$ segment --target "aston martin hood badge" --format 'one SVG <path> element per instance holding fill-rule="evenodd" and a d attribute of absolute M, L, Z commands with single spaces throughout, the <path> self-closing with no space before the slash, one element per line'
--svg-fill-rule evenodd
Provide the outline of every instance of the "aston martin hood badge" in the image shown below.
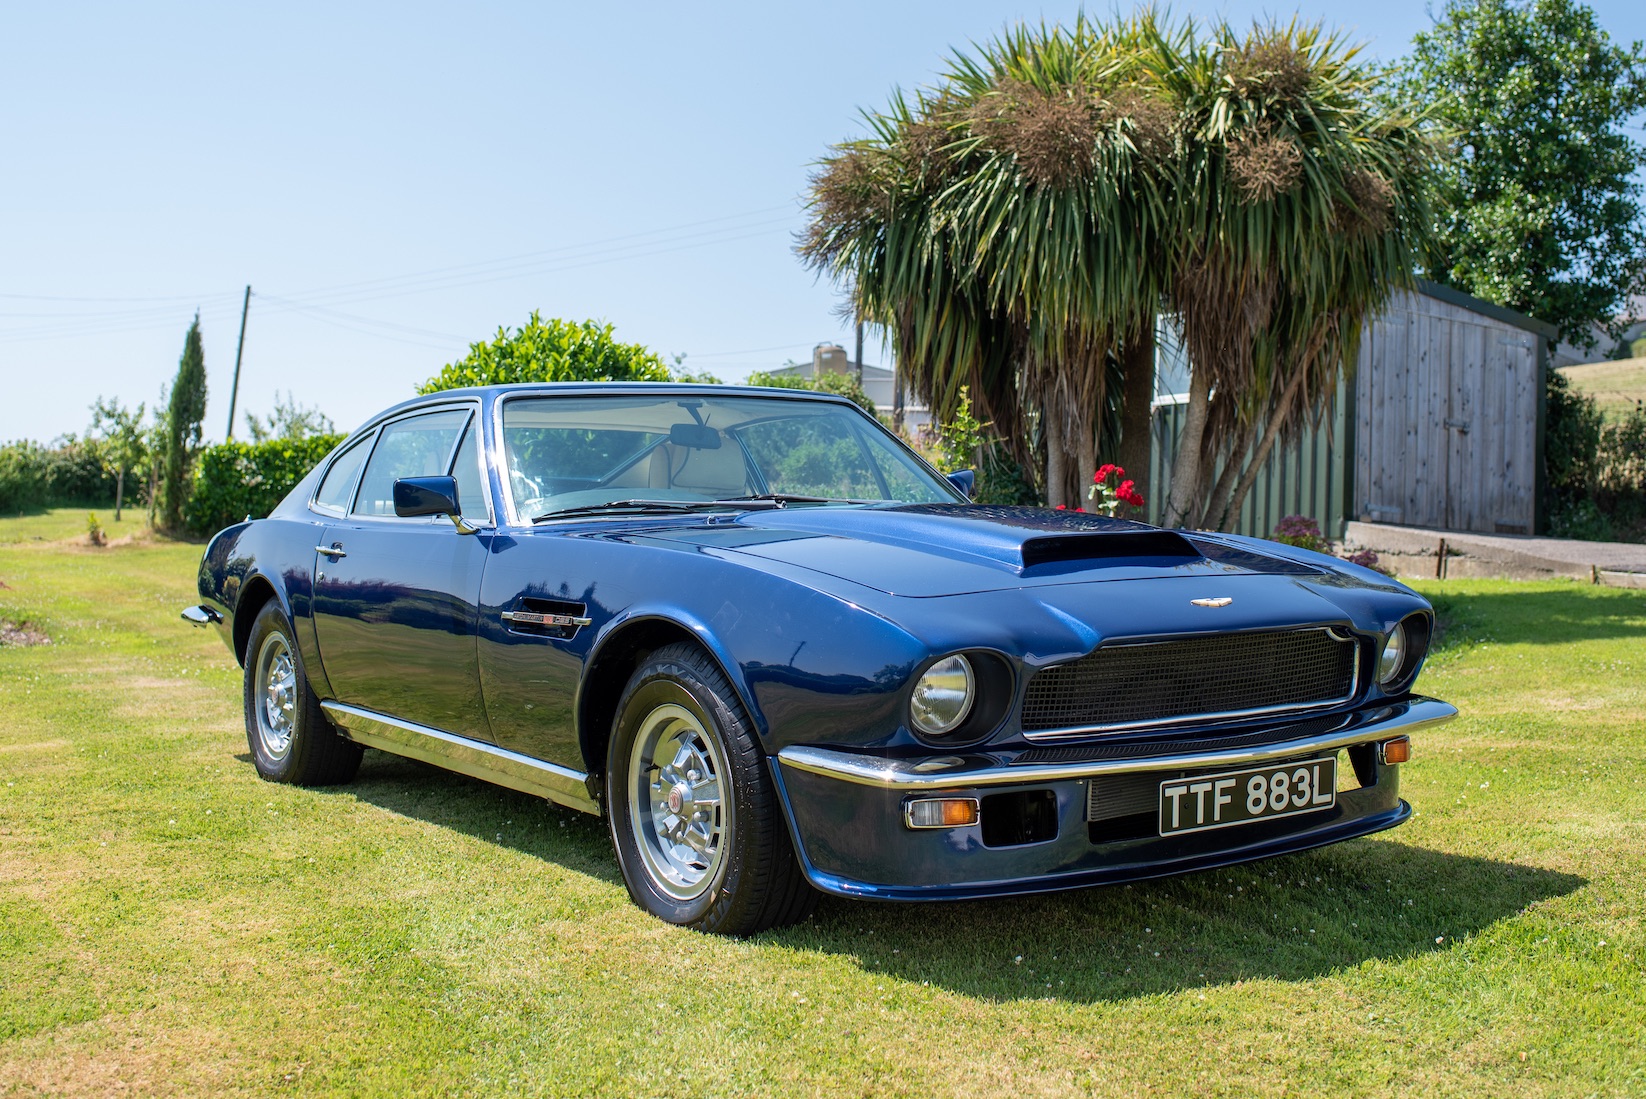
<path fill-rule="evenodd" d="M 1216 597 L 1214 598 L 1199 598 L 1191 600 L 1192 605 L 1205 607 L 1220 608 L 1230 605 L 1233 601 L 1232 597 Z"/>

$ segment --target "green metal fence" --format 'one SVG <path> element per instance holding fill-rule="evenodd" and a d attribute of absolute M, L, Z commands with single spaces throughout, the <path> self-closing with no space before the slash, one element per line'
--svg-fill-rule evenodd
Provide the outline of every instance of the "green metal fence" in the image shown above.
<path fill-rule="evenodd" d="M 1284 516 L 1301 514 L 1315 519 L 1326 537 L 1339 541 L 1352 510 L 1353 382 L 1339 384 L 1330 410 L 1317 427 L 1305 430 L 1288 448 L 1272 450 L 1242 508 L 1236 532 L 1266 538 Z M 1166 400 L 1158 403 L 1153 416 L 1150 477 L 1151 494 L 1147 507 L 1149 521 L 1159 523 L 1170 488 L 1171 470 L 1187 405 Z"/>

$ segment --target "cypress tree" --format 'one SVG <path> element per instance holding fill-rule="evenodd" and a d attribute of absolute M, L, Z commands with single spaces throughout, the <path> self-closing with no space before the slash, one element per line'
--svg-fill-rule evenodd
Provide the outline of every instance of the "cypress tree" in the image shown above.
<path fill-rule="evenodd" d="M 188 476 L 193 459 L 201 444 L 207 392 L 198 312 L 187 333 L 177 373 L 171 388 L 166 421 L 166 442 L 165 467 L 162 490 L 163 507 L 161 526 L 168 530 L 181 530 L 183 523 L 183 508 L 187 498 Z"/>

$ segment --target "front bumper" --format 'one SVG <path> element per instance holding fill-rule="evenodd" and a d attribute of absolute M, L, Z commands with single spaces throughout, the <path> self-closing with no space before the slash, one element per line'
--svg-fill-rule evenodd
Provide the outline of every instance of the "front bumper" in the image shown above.
<path fill-rule="evenodd" d="M 1020 762 L 986 754 L 894 759 L 794 745 L 778 752 L 774 768 L 802 860 L 812 884 L 828 892 L 856 897 L 944 900 L 1038 892 L 1159 877 L 1304 850 L 1390 828 L 1410 817 L 1411 808 L 1399 798 L 1398 768 L 1373 760 L 1368 746 L 1451 720 L 1456 708 L 1437 700 L 1415 697 L 1353 713 L 1323 731 L 1319 721 L 1231 747 L 1209 740 L 1179 747 L 1157 743 L 1143 755 L 1103 743 L 1056 753 L 1023 753 L 1039 762 Z M 1162 836 L 1111 828 L 1088 819 L 1088 802 L 1101 803 L 1104 790 L 1142 789 L 1185 772 L 1211 772 L 1324 755 L 1360 749 L 1361 787 L 1339 791 L 1335 805 L 1318 811 L 1218 830 Z M 988 812 L 989 795 L 1023 793 L 1055 802 L 1055 834 L 1036 842 L 989 846 L 982 824 L 935 830 L 910 830 L 904 823 L 904 805 L 911 795 L 979 796 Z"/>

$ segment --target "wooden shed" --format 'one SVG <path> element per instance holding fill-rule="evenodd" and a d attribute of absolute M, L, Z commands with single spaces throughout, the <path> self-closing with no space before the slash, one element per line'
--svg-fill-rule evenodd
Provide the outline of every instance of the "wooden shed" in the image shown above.
<path fill-rule="evenodd" d="M 1544 513 L 1542 495 L 1544 384 L 1554 327 L 1438 284 L 1420 281 L 1415 292 L 1397 292 L 1384 311 L 1364 327 L 1357 370 L 1350 384 L 1342 384 L 1319 426 L 1270 456 L 1242 511 L 1238 531 L 1265 537 L 1285 514 L 1313 516 L 1330 538 L 1340 538 L 1348 519 L 1486 533 L 1538 533 Z M 1168 481 L 1184 399 L 1167 393 L 1156 400 L 1150 517 L 1157 521 Z M 1158 374 L 1168 380 L 1174 365 L 1163 360 Z"/>

